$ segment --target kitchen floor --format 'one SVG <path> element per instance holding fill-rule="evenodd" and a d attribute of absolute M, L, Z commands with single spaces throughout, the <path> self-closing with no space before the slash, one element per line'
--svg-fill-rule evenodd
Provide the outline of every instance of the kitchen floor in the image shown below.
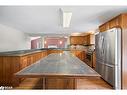
<path fill-rule="evenodd" d="M 80 89 L 78 90 L 82 89 L 87 90 L 91 89 L 94 90 L 98 89 L 99 91 L 99 89 L 103 90 L 108 89 L 108 90 L 113 89 L 110 85 L 101 78 L 99 77 L 87 77 L 89 78 L 79 79 L 77 81 L 77 89 Z M 41 89 L 42 87 L 42 83 L 40 79 L 36 78 L 26 78 L 28 79 L 24 79 L 20 84 L 19 87 L 14 88 L 16 89 Z"/>

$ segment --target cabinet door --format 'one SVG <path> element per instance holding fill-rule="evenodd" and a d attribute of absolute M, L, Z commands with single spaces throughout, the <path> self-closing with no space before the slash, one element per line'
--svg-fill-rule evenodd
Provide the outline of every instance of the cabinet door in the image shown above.
<path fill-rule="evenodd" d="M 90 44 L 95 44 L 95 35 L 91 34 L 90 37 Z"/>
<path fill-rule="evenodd" d="M 116 27 L 120 26 L 121 22 L 120 17 L 121 16 L 116 17 L 110 21 L 109 22 L 109 27 L 110 29 Z"/>
<path fill-rule="evenodd" d="M 73 50 L 70 52 L 81 60 L 83 61 L 85 57 L 85 55 L 84 51 Z"/>
<path fill-rule="evenodd" d="M 96 55 L 94 51 L 93 56 L 93 68 L 97 67 L 96 66 Z"/>
<path fill-rule="evenodd" d="M 90 45 L 90 35 L 87 35 L 87 45 Z"/>
<path fill-rule="evenodd" d="M 27 56 L 25 56 L 21 58 L 20 69 L 22 69 L 26 67 L 27 67 L 28 63 L 27 65 Z"/>
<path fill-rule="evenodd" d="M 114 19 L 109 22 L 109 27 L 111 28 L 116 27 L 116 19 Z"/>
<path fill-rule="evenodd" d="M 87 45 L 95 44 L 95 35 L 91 34 L 89 35 L 87 35 Z"/>
<path fill-rule="evenodd" d="M 103 32 L 107 30 L 106 28 L 106 24 L 104 24 L 100 26 L 99 27 L 100 32 Z"/>
<path fill-rule="evenodd" d="M 87 45 L 87 36 L 85 36 L 84 39 L 84 44 Z"/>
<path fill-rule="evenodd" d="M 73 44 L 80 45 L 78 44 L 82 45 L 80 44 L 85 44 L 86 40 L 85 42 L 86 39 L 85 36 L 71 36 L 70 39 L 70 44 Z"/>
<path fill-rule="evenodd" d="M 31 56 L 29 54 L 27 57 L 27 65 L 29 66 L 31 63 Z"/>
<path fill-rule="evenodd" d="M 86 56 L 85 51 L 83 51 L 81 52 L 82 56 L 82 61 L 85 61 Z"/>

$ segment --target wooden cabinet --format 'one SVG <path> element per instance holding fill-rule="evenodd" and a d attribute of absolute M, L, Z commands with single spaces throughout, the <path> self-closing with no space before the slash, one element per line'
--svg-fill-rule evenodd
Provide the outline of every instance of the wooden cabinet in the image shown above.
<path fill-rule="evenodd" d="M 87 36 L 84 36 L 84 45 L 87 45 L 88 41 L 88 40 Z"/>
<path fill-rule="evenodd" d="M 70 39 L 70 44 L 73 45 L 86 45 L 95 44 L 95 35 L 91 34 L 84 36 L 71 36 Z"/>
<path fill-rule="evenodd" d="M 96 66 L 96 55 L 94 50 L 93 55 L 93 66 L 91 67 L 95 68 Z"/>
<path fill-rule="evenodd" d="M 121 23 L 121 19 L 120 21 L 121 17 L 122 16 L 118 16 L 109 21 L 109 27 L 110 29 L 115 27 L 119 27 Z"/>
<path fill-rule="evenodd" d="M 41 58 L 46 57 L 48 55 L 48 51 L 42 51 L 41 57 L 42 56 Z"/>
<path fill-rule="evenodd" d="M 12 83 L 14 79 L 15 79 L 13 74 L 19 71 L 20 69 L 20 64 L 19 66 L 20 58 L 19 57 L 5 56 L 0 56 L 0 61 L 1 59 L 0 64 L 0 72 L 1 70 L 0 74 L 0 78 L 1 76 L 0 81 L 0 85 L 3 86 L 12 86 Z"/>
<path fill-rule="evenodd" d="M 63 50 L 48 50 L 48 54 L 55 53 L 63 53 Z"/>
<path fill-rule="evenodd" d="M 15 85 L 13 84 L 14 80 L 17 84 L 18 83 L 23 79 L 18 79 L 14 77 L 14 73 L 15 73 L 28 66 L 39 60 L 44 57 L 47 56 L 47 51 L 43 51 L 41 52 L 37 52 L 23 56 L 0 56 L 0 85 L 5 86 L 11 86 Z"/>
<path fill-rule="evenodd" d="M 27 56 L 27 64 L 30 65 L 35 62 L 33 60 L 33 55 L 31 54 Z"/>
<path fill-rule="evenodd" d="M 72 55 L 73 54 L 81 60 L 84 61 L 86 57 L 85 54 L 86 56 L 85 51 L 77 50 L 71 50 Z"/>
<path fill-rule="evenodd" d="M 105 23 L 100 26 L 99 25 L 99 29 L 102 33 L 103 32 L 109 29 L 109 22 L 107 22 Z"/>
<path fill-rule="evenodd" d="M 27 57 L 28 56 L 24 56 L 20 58 L 21 62 L 20 60 L 20 70 L 28 66 Z"/>
<path fill-rule="evenodd" d="M 70 44 L 77 45 L 81 45 L 85 44 L 87 39 L 86 40 L 85 36 L 70 36 Z"/>
<path fill-rule="evenodd" d="M 109 29 L 116 27 L 121 27 L 122 19 L 121 15 L 120 15 L 116 17 L 103 24 L 100 26 L 99 27 L 100 32 L 103 32 Z"/>
<path fill-rule="evenodd" d="M 95 35 L 91 34 L 89 35 L 87 35 L 87 45 L 95 44 Z"/>
<path fill-rule="evenodd" d="M 99 26 L 99 30 L 102 32 L 107 30 L 106 25 L 107 24 L 102 24 L 104 25 Z"/>

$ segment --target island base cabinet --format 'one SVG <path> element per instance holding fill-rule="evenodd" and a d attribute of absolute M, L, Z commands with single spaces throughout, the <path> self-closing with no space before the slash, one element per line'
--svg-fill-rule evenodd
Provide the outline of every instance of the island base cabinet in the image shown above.
<path fill-rule="evenodd" d="M 14 88 L 16 84 L 17 85 L 23 80 L 25 79 L 23 78 L 18 78 L 14 77 L 17 72 L 34 63 L 44 57 L 47 56 L 47 51 L 41 51 L 43 52 L 39 52 L 35 53 L 22 56 L 0 56 L 0 86 L 14 86 Z"/>
<path fill-rule="evenodd" d="M 72 78 L 43 78 L 43 89 L 76 89 L 76 82 L 77 84 L 76 79 Z M 45 84 L 45 85 L 44 86 L 44 84 Z"/>
<path fill-rule="evenodd" d="M 2 61 L 1 60 L 0 65 L 1 69 L 0 70 L 2 72 L 0 72 L 2 76 L 0 79 L 0 86 L 12 86 L 12 84 L 13 82 L 11 81 L 16 79 L 13 77 L 13 74 L 19 71 L 20 70 L 19 67 L 19 63 L 18 63 L 20 59 L 17 57 L 11 57 L 7 56 L 9 57 L 0 57 L 0 58 Z M 18 79 L 17 81 L 19 81 Z"/>

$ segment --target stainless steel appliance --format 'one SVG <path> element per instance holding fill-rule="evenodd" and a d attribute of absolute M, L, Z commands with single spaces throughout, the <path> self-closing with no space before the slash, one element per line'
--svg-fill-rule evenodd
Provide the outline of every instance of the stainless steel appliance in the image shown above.
<path fill-rule="evenodd" d="M 121 89 L 121 29 L 117 28 L 113 28 L 113 29 L 108 30 L 104 32 L 102 32 L 96 35 L 95 38 L 95 44 L 96 60 L 96 68 L 95 68 L 98 73 L 102 76 L 102 78 L 114 87 L 114 89 Z"/>
<path fill-rule="evenodd" d="M 93 67 L 93 51 L 89 49 L 88 51 L 87 49 L 86 56 L 85 63 L 91 67 Z"/>

